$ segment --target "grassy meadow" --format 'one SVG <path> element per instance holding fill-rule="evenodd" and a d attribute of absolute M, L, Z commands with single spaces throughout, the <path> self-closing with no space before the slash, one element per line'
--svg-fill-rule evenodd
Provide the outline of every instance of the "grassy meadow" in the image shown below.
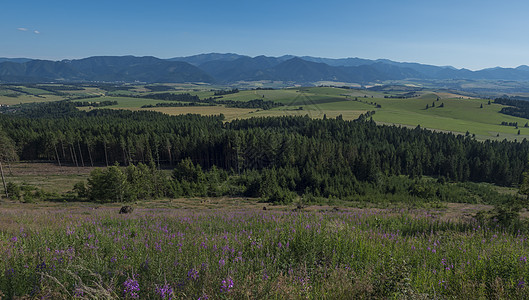
<path fill-rule="evenodd" d="M 334 118 L 340 116 L 347 120 L 353 120 L 369 111 L 377 111 L 372 119 L 381 124 L 391 124 L 415 127 L 419 125 L 424 128 L 463 134 L 467 132 L 475 134 L 477 139 L 505 139 L 509 140 L 529 138 L 529 129 L 523 126 L 528 120 L 498 113 L 503 106 L 493 103 L 489 105 L 487 99 L 474 99 L 451 93 L 434 92 L 424 93 L 419 93 L 417 97 L 407 99 L 389 98 L 384 98 L 387 94 L 362 90 L 351 90 L 326 87 L 328 88 L 294 88 L 279 90 L 251 90 L 223 96 L 223 100 L 246 101 L 256 99 L 271 100 L 285 105 L 270 110 L 229 108 L 224 106 L 210 107 L 155 108 L 154 110 L 174 115 L 192 113 L 207 115 L 224 113 L 227 120 L 239 118 L 293 115 L 308 115 L 313 118 L 320 118 L 327 117 Z M 118 97 L 104 97 L 100 100 L 117 100 L 119 105 L 111 107 L 116 109 L 153 110 L 153 108 L 139 108 L 143 105 L 159 103 L 159 100 L 128 98 Z M 190 94 L 196 94 L 202 97 L 212 97 L 214 93 L 205 91 L 194 93 L 190 90 Z M 500 125 L 502 122 L 518 122 L 519 128 Z M 442 103 L 445 107 L 439 107 Z"/>
<path fill-rule="evenodd" d="M 60 94 L 54 94 L 47 89 L 54 85 L 18 86 L 3 86 L 0 90 L 0 104 L 11 105 L 22 103 L 55 101 L 90 96 L 98 98 L 81 99 L 73 101 L 117 101 L 118 104 L 106 108 L 136 110 L 154 110 L 173 115 L 192 113 L 207 115 L 225 114 L 227 120 L 242 118 L 293 115 L 307 115 L 313 118 L 334 118 L 340 116 L 347 120 L 353 120 L 370 111 L 376 112 L 372 117 L 378 124 L 390 124 L 414 127 L 419 126 L 430 129 L 464 134 L 468 132 L 481 140 L 490 139 L 509 140 L 529 138 L 529 127 L 523 127 L 528 120 L 498 113 L 503 106 L 494 103 L 488 105 L 489 100 L 472 98 L 449 91 L 424 90 L 415 92 L 412 98 L 403 99 L 391 98 L 406 95 L 406 88 L 398 88 L 375 91 L 363 89 L 348 89 L 328 87 L 299 87 L 278 89 L 242 90 L 238 93 L 223 95 L 222 100 L 247 101 L 258 99 L 277 102 L 284 105 L 269 110 L 255 109 L 232 108 L 221 105 L 210 107 L 170 107 L 140 108 L 144 105 L 153 105 L 163 101 L 136 97 L 146 93 L 189 93 L 204 98 L 214 97 L 214 91 L 224 87 L 193 84 L 167 84 L 168 91 L 154 92 L 142 85 L 130 86 L 121 90 L 119 88 L 106 91 L 102 87 L 84 86 L 78 90 L 61 90 Z M 502 126 L 501 122 L 518 123 L 520 127 Z M 94 109 L 89 107 L 82 107 L 83 110 Z"/>
<path fill-rule="evenodd" d="M 132 214 L 120 215 L 118 206 L 70 205 L 29 206 L 25 207 L 5 205 L 0 210 L 0 251 L 4 254 L 0 264 L 0 290 L 5 298 L 102 299 L 387 299 L 413 298 L 418 299 L 468 298 L 473 299 L 520 299 L 529 297 L 529 290 L 526 283 L 529 274 L 527 237 L 525 233 L 486 226 L 460 218 L 448 220 L 430 211 L 420 210 L 358 209 L 322 209 L 318 211 L 294 212 L 268 206 L 267 210 L 246 208 L 226 207 L 214 210 L 192 209 L 137 208 Z"/>

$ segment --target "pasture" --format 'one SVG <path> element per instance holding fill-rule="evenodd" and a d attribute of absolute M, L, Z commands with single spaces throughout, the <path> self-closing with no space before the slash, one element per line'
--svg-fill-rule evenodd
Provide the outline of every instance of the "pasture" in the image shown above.
<path fill-rule="evenodd" d="M 284 105 L 267 110 L 257 109 L 231 108 L 221 105 L 209 107 L 174 107 L 140 108 L 144 105 L 153 105 L 163 101 L 138 97 L 152 93 L 189 93 L 203 99 L 215 96 L 213 92 L 227 88 L 205 85 L 182 84 L 178 85 L 164 85 L 169 91 L 153 92 L 143 85 L 128 86 L 122 88 L 118 87 L 105 91 L 102 87 L 84 86 L 79 90 L 61 90 L 62 94 L 53 94 L 44 88 L 50 88 L 44 85 L 39 90 L 39 85 L 27 87 L 23 86 L 3 86 L 0 90 L 0 104 L 11 105 L 22 103 L 54 101 L 86 96 L 101 96 L 96 98 L 73 100 L 77 101 L 118 101 L 117 105 L 104 108 L 136 110 L 154 110 L 173 115 L 193 113 L 205 115 L 224 114 L 227 121 L 238 118 L 295 115 L 307 115 L 313 118 L 335 118 L 340 116 L 346 120 L 353 120 L 366 113 L 374 111 L 373 120 L 380 124 L 414 127 L 419 126 L 434 130 L 474 135 L 477 139 L 518 140 L 529 138 L 529 127 L 524 126 L 528 120 L 498 113 L 503 106 L 498 104 L 488 104 L 489 100 L 472 98 L 467 96 L 460 95 L 453 91 L 422 90 L 413 92 L 411 98 L 402 99 L 394 98 L 409 94 L 413 87 L 388 87 L 377 91 L 362 89 L 348 89 L 329 87 L 298 87 L 279 89 L 242 90 L 238 93 L 223 95 L 221 100 L 248 101 L 257 99 L 277 102 Z M 501 125 L 502 122 L 518 123 L 518 127 Z M 82 111 L 95 108 L 81 107 Z"/>

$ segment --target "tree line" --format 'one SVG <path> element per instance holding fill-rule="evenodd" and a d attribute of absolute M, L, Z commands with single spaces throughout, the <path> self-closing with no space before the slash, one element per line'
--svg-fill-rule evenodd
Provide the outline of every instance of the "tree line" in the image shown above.
<path fill-rule="evenodd" d="M 394 126 L 377 126 L 373 121 L 345 121 L 340 118 L 334 119 L 315 120 L 302 116 L 258 118 L 225 122 L 223 116 L 200 116 L 196 115 L 172 116 L 146 111 L 139 112 L 108 110 L 104 109 L 87 112 L 79 111 L 68 102 L 49 105 L 36 105 L 26 111 L 22 109 L 16 114 L 3 114 L 0 120 L 0 126 L 13 143 L 18 157 L 22 160 L 43 160 L 78 166 L 110 166 L 116 163 L 124 166 L 141 163 L 173 167 L 186 158 L 207 171 L 214 167 L 238 174 L 253 171 L 273 170 L 286 174 L 284 186 L 302 177 L 313 183 L 303 186 L 296 186 L 295 191 L 314 188 L 321 191 L 323 186 L 349 187 L 355 181 L 375 182 L 380 174 L 387 176 L 396 175 L 444 177 L 451 181 L 464 182 L 469 181 L 488 182 L 506 186 L 515 186 L 519 184 L 529 156 L 529 144 L 525 139 L 521 142 L 495 141 L 478 142 L 469 137 L 447 133 L 437 133 L 417 128 L 412 130 Z M 277 180 L 283 177 L 277 173 Z"/>
<path fill-rule="evenodd" d="M 500 111 L 500 113 L 522 118 L 529 119 L 529 102 L 527 99 L 523 99 L 504 97 L 494 99 L 494 103 L 505 105 L 509 107 L 503 107 Z"/>

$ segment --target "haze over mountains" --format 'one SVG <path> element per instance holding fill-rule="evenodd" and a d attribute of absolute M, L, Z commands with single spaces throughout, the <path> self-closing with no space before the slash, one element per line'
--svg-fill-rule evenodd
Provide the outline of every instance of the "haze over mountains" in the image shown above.
<path fill-rule="evenodd" d="M 99 56 L 73 60 L 52 61 L 21 58 L 0 58 L 0 82 L 81 82 L 85 81 L 118 82 L 176 83 L 191 82 L 200 82 L 226 84 L 242 81 L 271 80 L 298 83 L 311 83 L 319 81 L 330 81 L 356 83 L 371 83 L 381 81 L 410 79 L 431 80 L 456 79 L 529 81 L 529 67 L 524 65 L 516 68 L 492 68 L 475 71 L 415 63 L 403 63 L 384 59 L 374 60 L 355 58 L 332 59 L 306 56 L 298 57 L 289 55 L 278 57 L 259 56 L 255 57 L 233 54 L 210 53 L 184 57 L 177 57 L 169 59 L 161 59 L 153 57 L 117 56 Z"/>

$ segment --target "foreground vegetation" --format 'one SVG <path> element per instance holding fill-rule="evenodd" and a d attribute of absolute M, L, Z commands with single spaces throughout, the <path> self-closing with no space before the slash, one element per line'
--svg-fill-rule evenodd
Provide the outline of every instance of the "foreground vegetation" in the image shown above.
<path fill-rule="evenodd" d="M 3 225 L 0 234 L 0 248 L 3 258 L 0 262 L 0 291 L 8 298 L 28 296 L 38 298 L 173 299 L 305 298 L 316 299 L 387 298 L 527 298 L 529 293 L 526 282 L 529 276 L 527 232 L 515 226 L 505 228 L 493 223 L 440 219 L 426 211 L 357 210 L 313 212 L 297 212 L 261 210 L 183 211 L 156 209 L 139 209 L 130 215 L 117 215 L 117 209 L 104 207 L 98 209 L 76 208 L 28 210 L 20 207 L 1 210 L 0 221 Z"/>

